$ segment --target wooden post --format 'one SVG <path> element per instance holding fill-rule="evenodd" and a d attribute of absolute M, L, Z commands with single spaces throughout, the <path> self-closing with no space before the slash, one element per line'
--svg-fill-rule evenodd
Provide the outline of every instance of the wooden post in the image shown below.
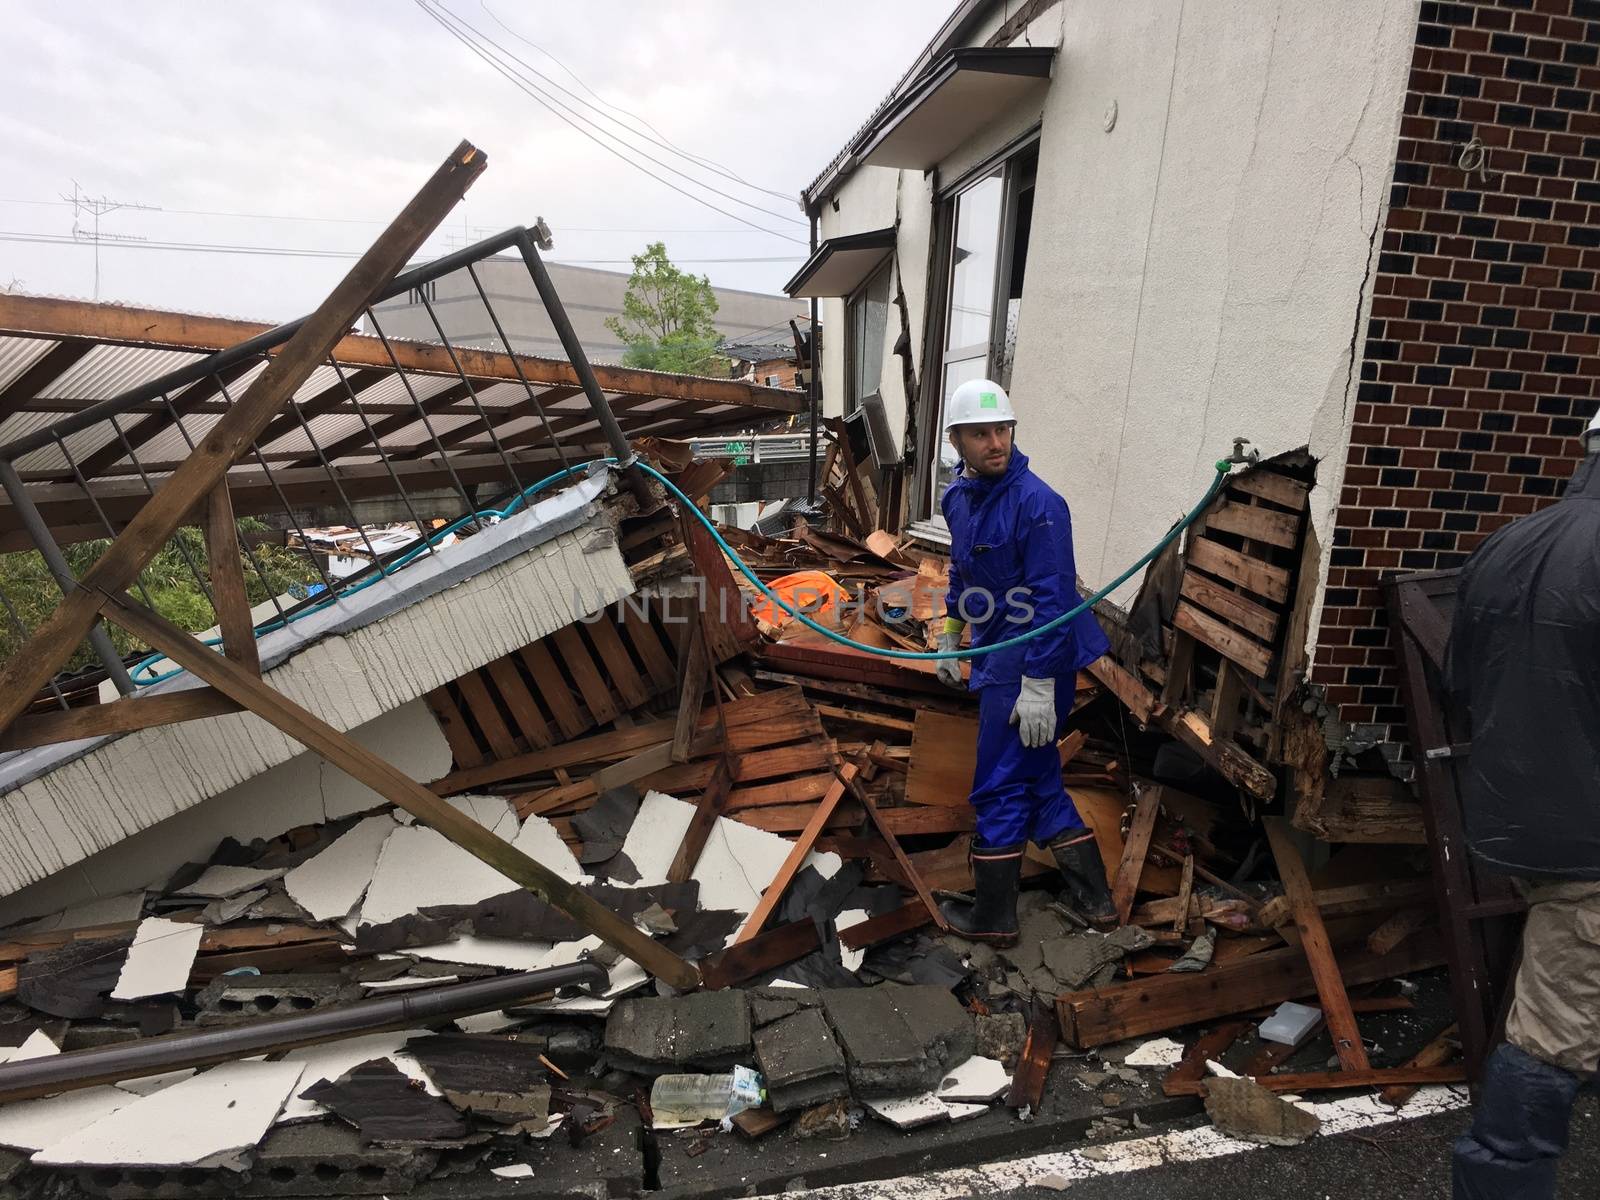
<path fill-rule="evenodd" d="M 777 906 L 794 876 L 799 870 L 846 792 L 849 781 L 854 777 L 857 769 L 854 764 L 848 763 L 840 768 L 834 783 L 819 801 L 809 822 L 799 836 L 784 863 L 734 940 L 734 945 L 747 942 L 756 937 Z"/>
<path fill-rule="evenodd" d="M 726 804 L 731 787 L 734 772 L 729 755 L 725 752 L 719 760 L 714 774 L 699 798 L 694 815 L 667 875 L 668 882 L 684 883 L 691 877 L 715 824 Z"/>
<path fill-rule="evenodd" d="M 68 659 L 90 631 L 107 600 L 127 588 L 205 495 L 222 483 L 233 462 L 250 446 L 345 334 L 351 323 L 410 259 L 485 167 L 485 156 L 469 143 L 463 141 L 311 316 L 298 329 L 252 385 L 124 528 L 107 550 L 0 673 L 0 729 L 9 726 Z"/>
<path fill-rule="evenodd" d="M 109 618 L 342 770 L 567 915 L 657 977 L 683 991 L 699 986 L 697 969 L 555 873 L 437 796 L 416 781 L 232 662 L 202 646 L 189 635 L 148 610 L 103 592 L 100 600 Z"/>
<path fill-rule="evenodd" d="M 246 589 L 235 520 L 227 485 L 224 480 L 211 490 L 208 499 L 205 536 L 212 595 L 226 656 L 253 674 L 260 675 L 261 667 Z"/>
<path fill-rule="evenodd" d="M 1139 796 L 1132 824 L 1125 842 L 1112 893 L 1112 902 L 1121 925 L 1127 925 L 1160 808 L 1160 788 L 1145 789 Z"/>
<path fill-rule="evenodd" d="M 1301 935 L 1304 954 L 1311 969 L 1328 1028 L 1342 1068 L 1347 1071 L 1366 1071 L 1370 1066 L 1339 968 L 1301 856 L 1292 840 L 1287 822 L 1282 817 L 1266 817 L 1264 826 L 1295 921 Z"/>

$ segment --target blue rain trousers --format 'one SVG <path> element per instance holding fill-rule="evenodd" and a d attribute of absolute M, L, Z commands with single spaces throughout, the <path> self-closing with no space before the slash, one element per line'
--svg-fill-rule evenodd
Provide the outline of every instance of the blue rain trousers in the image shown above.
<path fill-rule="evenodd" d="M 972 646 L 992 645 L 1038 628 L 1080 603 L 1069 511 L 1064 499 L 1031 471 L 1027 457 L 1014 448 L 1006 473 L 998 478 L 962 477 L 945 492 L 941 507 L 952 538 L 948 613 L 970 623 Z M 1058 739 L 1074 702 L 1077 672 L 1109 651 L 1109 642 L 1092 613 L 1086 611 L 1058 628 L 1023 645 L 974 658 L 969 686 L 980 694 L 980 729 L 971 801 L 976 811 L 977 845 L 998 849 L 1032 841 L 1039 846 L 1085 826 L 1062 783 L 1058 749 L 1052 744 L 1027 750 L 1010 718 L 1024 676 L 1055 681 Z"/>

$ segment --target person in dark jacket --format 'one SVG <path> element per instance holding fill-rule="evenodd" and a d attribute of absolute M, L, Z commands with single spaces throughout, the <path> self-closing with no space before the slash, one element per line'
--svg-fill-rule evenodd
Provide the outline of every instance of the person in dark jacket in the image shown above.
<path fill-rule="evenodd" d="M 1556 1163 L 1565 1149 L 1572 1107 L 1578 1091 L 1600 1072 L 1600 419 L 1597 414 L 1585 436 L 1587 452 L 1559 503 L 1496 531 L 1471 557 L 1461 577 L 1446 664 L 1447 685 L 1471 729 L 1463 803 L 1467 845 L 1486 868 L 1511 875 L 1530 906 L 1504 1043 L 1489 1057 L 1472 1128 L 1456 1143 L 1453 1166 L 1455 1200 L 1548 1200 L 1555 1196 Z"/>
<path fill-rule="evenodd" d="M 1033 640 L 971 659 L 970 688 L 979 694 L 979 732 L 971 802 L 976 811 L 976 831 L 971 854 L 977 896 L 973 905 L 945 904 L 944 917 L 961 936 L 1008 946 L 1017 938 L 1016 904 L 1023 856 L 1027 842 L 1051 849 L 1075 902 L 1086 917 L 1102 925 L 1115 923 L 1099 848 L 1063 786 L 1057 741 L 1074 704 L 1077 671 L 1109 651 L 1108 639 L 1088 611 Z M 945 428 L 965 468 L 943 495 L 940 505 L 952 538 L 946 625 L 938 645 L 954 651 L 970 622 L 972 647 L 992 646 L 1036 630 L 1079 604 L 1069 510 L 1063 499 L 1030 470 L 1027 457 L 1013 446 L 1015 417 L 1004 389 L 989 380 L 961 384 L 948 403 Z M 952 686 L 961 686 L 959 659 L 939 660 L 938 676 Z"/>

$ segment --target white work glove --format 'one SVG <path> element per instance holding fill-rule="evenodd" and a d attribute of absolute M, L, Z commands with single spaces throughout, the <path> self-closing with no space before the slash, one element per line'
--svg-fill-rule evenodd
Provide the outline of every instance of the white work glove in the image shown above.
<path fill-rule="evenodd" d="M 961 672 L 961 660 L 956 658 L 944 658 L 936 661 L 936 676 L 943 683 L 953 688 L 964 688 L 964 683 Z M 945 632 L 938 635 L 937 648 L 940 653 L 954 652 L 960 648 L 961 632 Z"/>
<path fill-rule="evenodd" d="M 1053 679 L 1037 679 L 1024 676 L 1021 680 L 1020 693 L 1010 717 L 1010 724 L 1018 725 L 1022 744 L 1029 749 L 1041 747 L 1053 740 L 1056 726 L 1055 685 Z"/>

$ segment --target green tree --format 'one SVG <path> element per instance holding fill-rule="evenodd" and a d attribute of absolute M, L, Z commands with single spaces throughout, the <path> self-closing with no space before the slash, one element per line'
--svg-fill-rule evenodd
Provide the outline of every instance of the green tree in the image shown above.
<path fill-rule="evenodd" d="M 719 305 L 707 277 L 686 273 L 670 262 L 663 242 L 653 242 L 641 254 L 632 256 L 633 270 L 628 283 L 621 315 L 608 318 L 605 325 L 625 344 L 623 364 L 634 367 L 689 374 L 725 374 L 727 360 L 717 352 L 721 339 L 713 321 Z"/>
<path fill-rule="evenodd" d="M 203 536 L 196 527 L 179 527 L 172 540 L 157 553 L 140 576 L 144 590 L 130 589 L 131 598 L 143 605 L 146 591 L 157 612 L 186 630 L 196 633 L 218 624 L 215 612 L 184 558 L 185 552 L 210 585 L 209 570 Z M 37 629 L 58 604 L 62 594 L 37 551 L 0 554 L 0 588 L 14 613 L 0 611 L 0 662 L 9 661 L 26 639 L 18 620 L 29 630 Z M 253 547 L 262 574 L 246 559 L 244 569 L 247 594 L 252 605 L 287 592 L 303 597 L 306 585 L 321 578 L 305 554 L 266 542 Z M 110 544 L 108 539 L 98 539 L 67 546 L 62 549 L 74 574 L 81 578 Z M 144 646 L 115 624 L 106 625 L 115 647 L 123 656 Z M 96 661 L 91 650 L 83 644 L 64 668 L 71 672 Z M 241 539 L 267 529 L 261 521 L 248 517 L 237 522 Z"/>

